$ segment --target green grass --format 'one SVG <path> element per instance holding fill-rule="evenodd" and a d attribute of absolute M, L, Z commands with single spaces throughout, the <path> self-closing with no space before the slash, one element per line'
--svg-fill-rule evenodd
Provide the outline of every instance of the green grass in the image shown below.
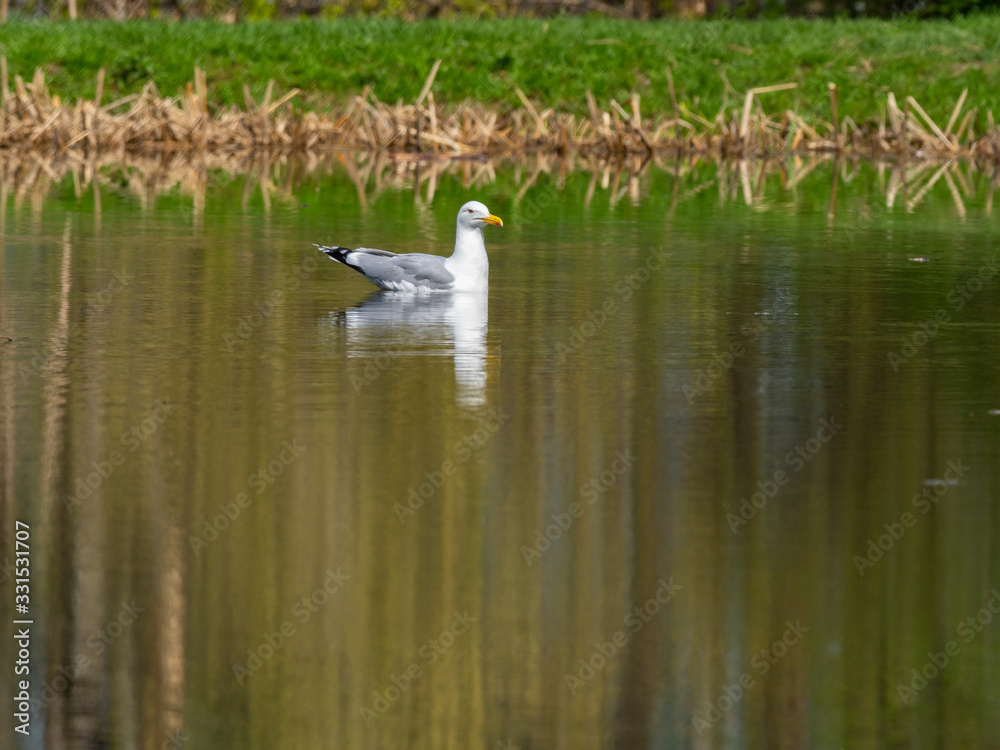
<path fill-rule="evenodd" d="M 534 102 L 583 114 L 586 110 L 584 90 L 589 86 L 605 109 L 609 98 L 626 99 L 633 90 L 642 96 L 644 114 L 670 112 L 665 70 L 672 65 L 679 101 L 695 111 L 712 118 L 726 98 L 723 74 L 739 95 L 728 93 L 729 107 L 742 107 L 741 94 L 753 86 L 798 81 L 798 90 L 766 95 L 763 102 L 768 112 L 791 106 L 805 115 L 829 118 L 827 82 L 838 84 L 842 112 L 859 121 L 876 119 L 886 91 L 915 96 L 937 121 L 945 121 L 963 87 L 969 87 L 968 106 L 985 110 L 996 105 L 1000 84 L 1000 15 L 977 15 L 950 21 L 662 21 L 646 23 L 593 18 L 421 21 L 346 19 L 333 21 L 265 22 L 232 25 L 210 22 L 11 22 L 0 33 L 11 71 L 29 79 L 36 65 L 44 68 L 51 91 L 64 97 L 92 96 L 97 68 L 107 68 L 106 96 L 136 92 L 151 77 L 165 96 L 180 91 L 197 64 L 206 70 L 211 101 L 218 104 L 242 103 L 244 81 L 258 99 L 270 77 L 283 89 L 300 88 L 305 94 L 299 105 L 321 110 L 343 101 L 369 84 L 382 101 L 415 98 L 435 58 L 444 59 L 433 89 L 438 102 L 454 102 L 469 98 L 493 104 L 520 106 L 513 88 L 519 85 Z"/>

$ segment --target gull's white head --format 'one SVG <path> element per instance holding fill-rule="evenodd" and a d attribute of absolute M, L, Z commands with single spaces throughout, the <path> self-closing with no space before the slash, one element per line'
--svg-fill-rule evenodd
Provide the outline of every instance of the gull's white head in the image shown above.
<path fill-rule="evenodd" d="M 458 215 L 458 224 L 460 228 L 471 228 L 480 229 L 487 224 L 502 227 L 503 223 L 500 218 L 491 214 L 489 210 L 483 203 L 476 201 L 470 201 L 462 206 Z"/>

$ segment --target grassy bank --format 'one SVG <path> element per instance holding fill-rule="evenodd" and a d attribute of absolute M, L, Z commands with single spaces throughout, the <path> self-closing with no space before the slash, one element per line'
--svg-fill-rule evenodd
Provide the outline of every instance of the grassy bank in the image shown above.
<path fill-rule="evenodd" d="M 671 69 L 679 104 L 711 120 L 725 102 L 732 109 L 742 107 L 742 94 L 751 87 L 797 81 L 798 89 L 765 95 L 766 110 L 794 109 L 808 119 L 829 117 L 828 81 L 837 84 L 841 113 L 859 122 L 876 120 L 887 91 L 915 96 L 935 120 L 946 120 L 962 89 L 970 89 L 965 109 L 978 108 L 984 120 L 1000 89 L 1000 16 L 978 15 L 951 21 L 898 21 L 639 22 L 572 18 L 403 22 L 353 19 L 318 22 L 269 22 L 235 25 L 216 23 L 14 22 L 4 27 L 0 36 L 11 73 L 29 79 L 37 66 L 44 70 L 49 91 L 64 98 L 93 97 L 98 68 L 106 68 L 105 97 L 136 93 L 151 79 L 165 96 L 180 92 L 197 64 L 206 72 L 211 105 L 244 104 L 243 83 L 259 101 L 269 78 L 282 90 L 302 89 L 296 107 L 322 110 L 342 104 L 368 85 L 382 101 L 414 100 L 436 58 L 444 59 L 433 86 L 439 103 L 470 98 L 489 105 L 519 105 L 515 86 L 539 105 L 584 115 L 588 87 L 603 106 L 612 97 L 623 103 L 633 91 L 641 95 L 643 115 L 672 112 L 666 69 Z"/>

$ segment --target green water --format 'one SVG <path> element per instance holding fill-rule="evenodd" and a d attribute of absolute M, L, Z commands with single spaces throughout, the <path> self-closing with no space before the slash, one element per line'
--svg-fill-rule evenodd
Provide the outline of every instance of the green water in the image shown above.
<path fill-rule="evenodd" d="M 258 163 L 245 175 L 192 168 L 163 179 L 134 168 L 66 171 L 7 161 L 0 169 L 0 437 L 3 617 L 14 618 L 15 520 L 31 527 L 31 738 L 21 738 L 9 708 L 0 714 L 0 731 L 25 747 L 342 748 L 985 747 L 1000 734 L 1000 620 L 1000 505 L 1000 315 L 992 176 L 962 166 L 935 176 L 937 167 L 908 171 L 904 189 L 889 166 L 822 163 L 773 165 L 650 165 L 640 174 L 468 162 L 440 171 L 343 162 L 273 164 L 262 188 Z M 359 275 L 318 255 L 311 242 L 449 253 L 458 205 L 481 199 L 506 225 L 486 232 L 492 280 L 488 300 L 381 296 Z M 0 651 L 0 696 L 14 704 L 16 650 Z"/>

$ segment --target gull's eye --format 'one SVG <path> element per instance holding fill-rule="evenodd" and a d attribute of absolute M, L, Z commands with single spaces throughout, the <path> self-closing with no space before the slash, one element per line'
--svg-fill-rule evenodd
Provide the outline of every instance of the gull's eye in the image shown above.
<path fill-rule="evenodd" d="M 473 210 L 472 209 L 468 209 L 468 213 L 473 213 Z"/>

